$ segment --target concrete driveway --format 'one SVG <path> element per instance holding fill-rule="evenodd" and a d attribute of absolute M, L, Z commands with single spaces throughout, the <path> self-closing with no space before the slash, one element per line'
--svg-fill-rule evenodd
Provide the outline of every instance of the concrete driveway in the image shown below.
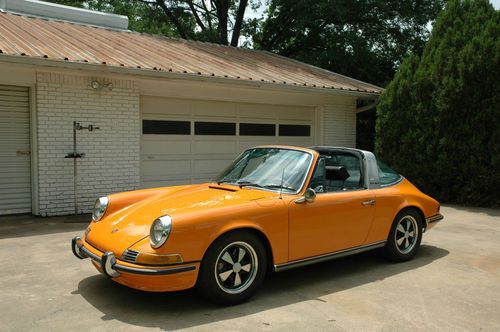
<path fill-rule="evenodd" d="M 80 261 L 73 257 L 69 244 L 72 237 L 81 233 L 86 224 L 72 218 L 0 217 L 0 331 L 120 330 L 172 330 L 187 329 L 212 331 L 299 330 L 427 330 L 467 330 L 500 331 L 500 210 L 444 207 L 445 220 L 424 236 L 422 248 L 415 259 L 409 262 L 396 264 L 386 262 L 376 254 L 368 253 L 272 275 L 267 279 L 263 288 L 251 301 L 234 307 L 217 307 L 203 300 L 193 290 L 175 293 L 145 293 L 129 289 L 114 283 L 98 273 L 88 260 Z"/>

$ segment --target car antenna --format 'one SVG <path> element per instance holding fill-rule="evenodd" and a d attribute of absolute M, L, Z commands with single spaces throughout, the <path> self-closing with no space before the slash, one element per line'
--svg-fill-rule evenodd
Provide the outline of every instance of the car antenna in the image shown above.
<path fill-rule="evenodd" d="M 284 168 L 283 166 L 282 175 L 281 182 L 280 186 L 279 199 L 282 199 L 282 193 L 284 178 L 285 171 L 286 165 Z"/>

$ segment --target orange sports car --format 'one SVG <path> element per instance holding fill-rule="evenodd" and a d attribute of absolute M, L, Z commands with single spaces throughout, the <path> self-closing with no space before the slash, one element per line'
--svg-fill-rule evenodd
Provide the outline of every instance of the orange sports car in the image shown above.
<path fill-rule="evenodd" d="M 406 179 L 386 166 L 370 152 L 348 148 L 320 147 L 304 148 L 280 146 L 263 146 L 246 150 L 211 183 L 148 189 L 115 194 L 99 198 L 96 202 L 91 222 L 82 238 L 72 238 L 72 252 L 80 259 L 89 258 L 98 270 L 118 283 L 137 289 L 148 291 L 173 291 L 196 287 L 208 298 L 221 304 L 236 304 L 250 297 L 261 285 L 267 272 L 285 270 L 381 247 L 390 259 L 397 261 L 407 261 L 417 253 L 423 233 L 443 218 L 437 201 L 421 192 Z"/>

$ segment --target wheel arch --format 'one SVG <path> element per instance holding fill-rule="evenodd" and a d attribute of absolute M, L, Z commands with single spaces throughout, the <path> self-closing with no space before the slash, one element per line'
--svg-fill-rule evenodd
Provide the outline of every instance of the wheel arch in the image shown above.
<path fill-rule="evenodd" d="M 223 237 L 233 233 L 242 232 L 248 232 L 253 234 L 259 238 L 264 247 L 266 253 L 268 264 L 267 268 L 272 270 L 273 264 L 274 263 L 273 252 L 271 244 L 268 238 L 263 230 L 259 228 L 254 225 L 242 225 L 234 227 L 222 229 L 213 239 L 207 247 L 204 252 L 202 261 L 206 258 L 207 253 L 216 241 Z"/>
<path fill-rule="evenodd" d="M 425 228 L 427 227 L 425 216 L 423 211 L 422 208 L 416 205 L 412 204 L 413 205 L 408 205 L 401 208 L 396 215 L 396 216 L 400 214 L 402 212 L 406 210 L 412 210 L 416 211 L 419 215 L 422 221 L 422 226 L 425 232 Z"/>

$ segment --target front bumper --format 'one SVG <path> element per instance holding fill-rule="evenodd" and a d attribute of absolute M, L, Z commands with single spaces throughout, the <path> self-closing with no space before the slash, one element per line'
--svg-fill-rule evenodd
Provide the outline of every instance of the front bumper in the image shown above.
<path fill-rule="evenodd" d="M 125 273 L 139 275 L 162 276 L 175 274 L 185 272 L 193 271 L 196 269 L 196 265 L 186 265 L 171 267 L 135 267 L 122 264 L 117 260 L 113 252 L 106 252 L 101 255 L 86 248 L 82 239 L 78 236 L 73 238 L 71 243 L 73 254 L 80 259 L 90 258 L 96 266 L 100 267 L 102 273 L 111 278 L 115 278 L 120 277 L 122 273 Z"/>

